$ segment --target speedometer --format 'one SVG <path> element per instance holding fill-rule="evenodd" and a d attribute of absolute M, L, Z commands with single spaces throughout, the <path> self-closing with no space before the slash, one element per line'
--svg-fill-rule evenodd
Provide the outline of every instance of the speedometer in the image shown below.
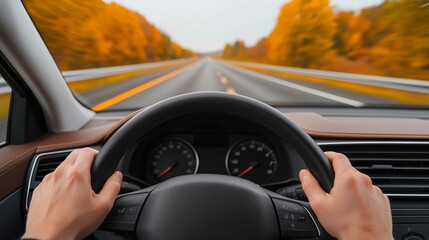
<path fill-rule="evenodd" d="M 246 140 L 240 142 L 235 145 L 228 151 L 226 159 L 226 165 L 227 171 L 230 175 L 244 178 L 259 183 L 267 183 L 275 176 L 277 168 L 277 157 L 272 147 L 260 140 Z"/>
<path fill-rule="evenodd" d="M 153 178 L 158 182 L 177 176 L 189 174 L 194 174 L 197 172 L 199 164 L 198 156 L 196 151 L 191 144 L 184 140 L 180 139 L 168 139 L 161 142 L 154 148 L 149 156 L 148 163 L 150 172 Z"/>

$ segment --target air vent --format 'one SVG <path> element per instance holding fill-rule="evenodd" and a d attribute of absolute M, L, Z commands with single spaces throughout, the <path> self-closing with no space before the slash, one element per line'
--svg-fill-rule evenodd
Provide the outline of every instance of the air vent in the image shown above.
<path fill-rule="evenodd" d="M 429 194 L 429 144 L 415 143 L 391 143 L 367 142 L 369 143 L 331 144 L 319 144 L 324 151 L 333 151 L 340 152 L 349 157 L 353 166 L 361 172 L 370 176 L 374 185 L 378 186 L 386 193 L 391 195 L 414 194 Z"/>
<path fill-rule="evenodd" d="M 54 171 L 61 163 L 66 158 L 69 153 L 56 153 L 58 154 L 47 155 L 41 156 L 36 167 L 34 181 L 38 182 L 42 181 L 45 176 L 50 173 Z"/>
<path fill-rule="evenodd" d="M 36 156 L 33 160 L 30 167 L 30 171 L 26 182 L 25 193 L 26 198 L 25 205 L 26 209 L 28 210 L 31 197 L 33 191 L 41 182 L 46 175 L 52 172 L 64 161 L 66 157 L 70 154 L 71 150 L 67 150 L 65 151 L 48 153 L 44 153 Z"/>

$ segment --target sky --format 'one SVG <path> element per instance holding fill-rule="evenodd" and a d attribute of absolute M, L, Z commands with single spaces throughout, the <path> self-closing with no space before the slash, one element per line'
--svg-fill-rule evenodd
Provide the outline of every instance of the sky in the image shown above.
<path fill-rule="evenodd" d="M 284 0 L 105 0 L 105 2 L 116 2 L 130 9 L 138 12 L 144 16 L 159 29 L 169 35 L 175 42 L 184 47 L 200 53 L 222 50 L 227 42 L 233 42 L 238 39 L 245 41 L 248 46 L 255 44 L 259 39 L 268 35 L 274 27 L 281 6 L 288 1 Z M 336 6 L 337 9 L 358 11 L 364 7 L 380 4 L 384 0 L 331 0 L 332 5 Z"/>

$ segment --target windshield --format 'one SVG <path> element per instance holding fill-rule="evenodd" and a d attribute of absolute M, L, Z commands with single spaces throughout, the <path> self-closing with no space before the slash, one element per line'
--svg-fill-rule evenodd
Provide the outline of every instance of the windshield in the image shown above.
<path fill-rule="evenodd" d="M 429 2 L 425 0 L 367 0 L 363 1 L 337 0 L 232 0 L 224 1 L 194 0 L 90 0 L 82 1 L 60 0 L 23 0 L 25 6 L 73 93 L 83 104 L 96 111 L 137 109 L 175 95 L 198 91 L 219 91 L 249 96 L 275 106 L 309 106 L 378 107 L 429 107 Z"/>

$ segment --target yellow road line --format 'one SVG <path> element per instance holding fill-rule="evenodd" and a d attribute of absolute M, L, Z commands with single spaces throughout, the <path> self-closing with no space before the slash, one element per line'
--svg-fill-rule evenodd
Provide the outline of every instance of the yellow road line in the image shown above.
<path fill-rule="evenodd" d="M 175 76 L 188 70 L 193 67 L 201 61 L 199 61 L 190 64 L 161 76 L 141 85 L 120 94 L 102 102 L 92 107 L 92 110 L 98 112 L 96 111 L 101 111 L 106 109 L 118 103 L 139 93 L 155 86 L 165 81 L 170 79 Z"/>

